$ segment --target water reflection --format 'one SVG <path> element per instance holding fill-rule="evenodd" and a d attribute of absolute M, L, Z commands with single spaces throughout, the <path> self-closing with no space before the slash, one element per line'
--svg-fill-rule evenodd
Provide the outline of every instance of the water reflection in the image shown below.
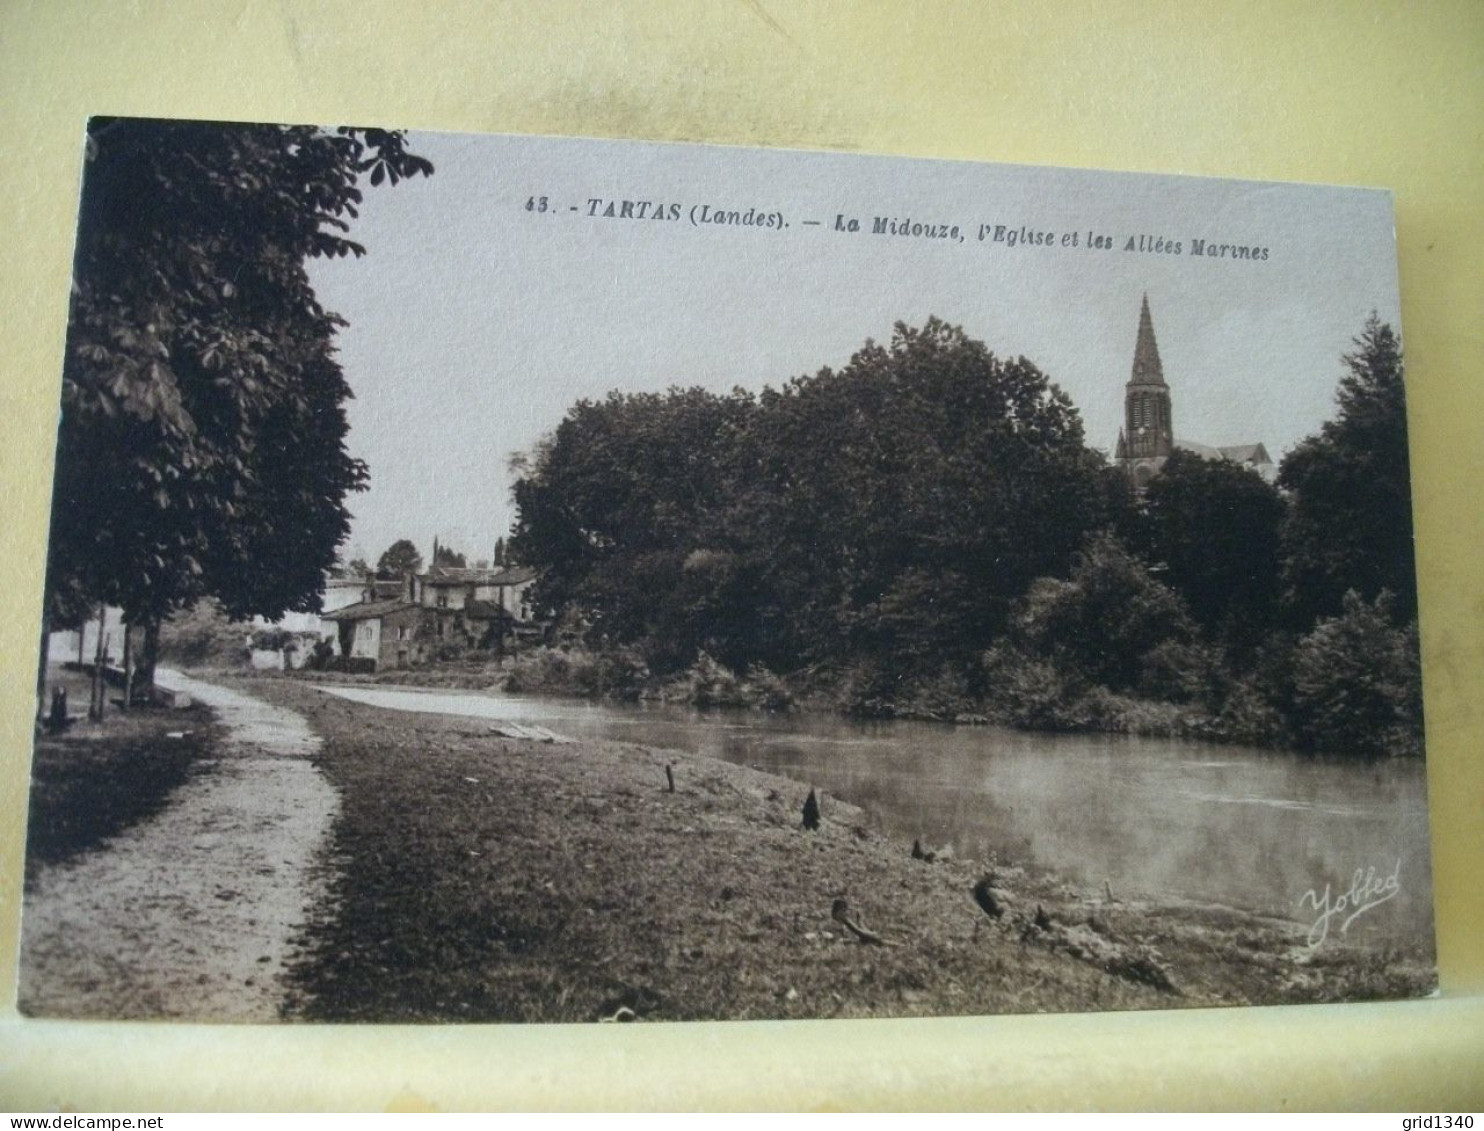
<path fill-rule="evenodd" d="M 1418 761 L 1353 764 L 1312 760 L 1277 752 L 1123 736 L 1055 735 L 905 722 L 861 722 L 825 715 L 772 716 L 746 712 L 704 712 L 660 705 L 619 705 L 475 693 L 333 686 L 323 690 L 372 705 L 537 724 L 567 735 L 683 749 L 783 774 L 867 809 L 890 831 L 969 857 L 1029 862 L 1058 872 L 1093 893 L 1110 884 L 1116 896 L 1190 897 L 1306 920 L 1298 905 L 1307 889 L 1344 891 L 1357 869 L 1387 874 L 1401 860 L 1401 895 L 1356 919 L 1347 937 L 1404 941 L 1431 947 L 1432 903 L 1424 769 Z"/>

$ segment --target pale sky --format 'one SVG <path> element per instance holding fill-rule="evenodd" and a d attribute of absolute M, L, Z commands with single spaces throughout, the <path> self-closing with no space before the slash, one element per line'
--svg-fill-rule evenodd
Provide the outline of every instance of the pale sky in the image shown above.
<path fill-rule="evenodd" d="M 581 397 L 682 386 L 760 389 L 827 366 L 841 368 L 867 339 L 889 340 L 894 322 L 943 317 L 1003 356 L 1025 355 L 1074 399 L 1092 445 L 1111 451 L 1121 419 L 1142 294 L 1148 293 L 1178 438 L 1218 445 L 1263 441 L 1275 460 L 1332 415 L 1341 359 L 1372 309 L 1400 328 L 1390 194 L 1376 191 L 733 148 L 414 133 L 410 148 L 435 163 L 433 177 L 370 190 L 352 235 L 369 249 L 366 257 L 310 264 L 320 301 L 350 322 L 339 338 L 341 360 L 352 388 L 350 448 L 371 467 L 370 489 L 349 501 L 356 520 L 346 550 L 374 560 L 394 539 L 410 537 L 427 556 L 434 536 L 473 558 L 486 558 L 514 520 L 507 461 L 556 427 L 571 404 Z M 782 214 L 786 230 L 690 223 L 696 207 Z M 870 233 L 876 216 L 960 227 L 963 242 Z M 679 221 L 590 216 L 593 199 L 679 207 Z M 1190 255 L 1192 239 L 1268 248 L 1267 260 L 1237 261 Z M 1055 233 L 1050 247 L 978 240 L 980 224 Z M 1180 255 L 1123 250 L 1140 234 L 1181 243 Z M 833 231 L 836 214 L 860 219 L 859 234 Z M 1087 248 L 1088 231 L 1112 237 L 1111 251 Z M 528 199 L 543 196 L 548 212 L 526 211 Z"/>

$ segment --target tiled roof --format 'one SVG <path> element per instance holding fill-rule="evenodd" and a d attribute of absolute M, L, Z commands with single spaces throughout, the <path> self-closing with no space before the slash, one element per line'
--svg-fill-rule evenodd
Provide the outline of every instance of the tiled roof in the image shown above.
<path fill-rule="evenodd" d="M 1209 460 L 1225 460 L 1238 463 L 1269 464 L 1271 461 L 1262 442 L 1256 443 L 1216 447 L 1176 438 L 1175 447 L 1201 456 Z"/>
<path fill-rule="evenodd" d="M 1208 460 L 1217 460 L 1225 458 L 1219 448 L 1191 441 L 1176 439 L 1174 443 L 1175 448 L 1198 455 Z"/>
<path fill-rule="evenodd" d="M 462 611 L 465 617 L 477 620 L 513 619 L 512 615 L 500 605 L 494 602 L 475 600 L 465 601 Z"/>
<path fill-rule="evenodd" d="M 1264 446 L 1260 443 L 1231 446 L 1224 446 L 1220 448 L 1221 454 L 1229 460 L 1241 463 L 1272 463 L 1267 453 Z"/>
<path fill-rule="evenodd" d="M 494 583 L 504 585 L 514 585 L 533 580 L 538 576 L 538 570 L 533 567 L 525 566 L 510 566 L 501 570 Z"/>
<path fill-rule="evenodd" d="M 474 584 L 481 585 L 515 585 L 534 579 L 538 573 L 533 567 L 513 566 L 493 569 L 465 568 L 438 566 L 428 570 L 422 577 L 425 584 L 433 586 L 462 585 Z"/>
<path fill-rule="evenodd" d="M 356 603 L 322 615 L 322 619 L 335 621 L 344 620 L 354 621 L 378 618 L 395 612 L 420 608 L 416 604 L 398 599 L 390 599 Z"/>

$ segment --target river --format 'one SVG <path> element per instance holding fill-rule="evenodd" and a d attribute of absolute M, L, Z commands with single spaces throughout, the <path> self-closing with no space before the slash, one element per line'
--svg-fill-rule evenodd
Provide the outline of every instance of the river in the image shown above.
<path fill-rule="evenodd" d="M 999 860 L 1049 869 L 1096 894 L 1108 883 L 1116 897 L 1201 900 L 1311 922 L 1315 916 L 1302 901 L 1309 890 L 1339 898 L 1359 870 L 1383 879 L 1398 871 L 1397 895 L 1354 919 L 1343 937 L 1351 941 L 1433 947 L 1432 892 L 1424 765 L 1412 758 L 1368 763 L 1316 760 L 1285 752 L 1130 736 L 1049 734 L 901 721 L 858 721 L 827 714 L 697 710 L 658 704 L 616 704 L 485 693 L 329 685 L 323 691 L 374 706 L 535 724 L 573 738 L 613 740 L 680 749 L 764 769 L 825 790 L 825 815 L 831 794 L 864 808 L 890 832 L 969 858 Z"/>

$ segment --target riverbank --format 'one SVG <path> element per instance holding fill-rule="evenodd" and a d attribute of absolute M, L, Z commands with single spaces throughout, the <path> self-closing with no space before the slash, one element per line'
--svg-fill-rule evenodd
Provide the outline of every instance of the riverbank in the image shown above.
<path fill-rule="evenodd" d="M 299 941 L 303 956 L 292 973 L 291 1016 L 323 1020 L 592 1021 L 614 1016 L 659 1019 L 861 1017 L 1284 1003 L 1417 996 L 1434 984 L 1427 957 L 1326 945 L 1310 950 L 1300 925 L 1210 906 L 1162 906 L 1075 888 L 1022 869 L 1017 861 L 916 860 L 909 845 L 883 835 L 860 811 L 825 795 L 819 831 L 800 828 L 806 785 L 755 770 L 672 751 L 608 742 L 555 744 L 500 738 L 486 720 L 397 713 L 331 698 L 298 679 L 253 679 L 249 690 L 303 715 L 324 740 L 316 762 L 341 794 L 329 895 Z"/>
<path fill-rule="evenodd" d="M 500 659 L 478 652 L 420 667 L 355 674 L 305 671 L 301 674 L 314 680 L 563 697 L 598 702 L 652 702 L 700 708 L 734 708 L 772 713 L 802 710 L 847 718 L 998 726 L 1034 733 L 1119 735 L 1186 740 L 1366 761 L 1424 756 L 1420 731 L 1397 726 L 1352 748 L 1324 750 L 1301 739 L 1276 708 L 1248 684 L 1235 685 L 1214 705 L 1199 698 L 1177 701 L 1115 693 L 1103 687 L 1066 678 L 1050 666 L 1019 656 L 999 657 L 989 691 L 973 697 L 948 668 L 936 677 L 884 690 L 859 672 L 811 668 L 783 678 L 757 665 L 740 674 L 702 653 L 689 668 L 661 678 L 650 673 L 636 652 L 626 649 L 603 651 L 544 647 Z"/>

